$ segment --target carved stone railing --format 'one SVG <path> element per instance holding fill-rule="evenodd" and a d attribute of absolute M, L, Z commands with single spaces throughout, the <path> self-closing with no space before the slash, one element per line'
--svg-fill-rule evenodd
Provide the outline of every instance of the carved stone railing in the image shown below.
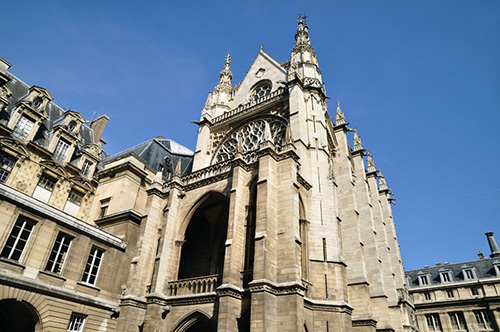
<path fill-rule="evenodd" d="M 286 92 L 285 88 L 280 88 L 275 91 L 267 95 L 261 97 L 246 104 L 238 106 L 238 107 L 227 112 L 213 119 L 213 124 L 215 125 L 221 123 L 230 119 L 248 112 L 255 107 L 263 103 L 270 102 L 280 99 Z"/>
<path fill-rule="evenodd" d="M 194 295 L 196 294 L 213 293 L 220 284 L 220 275 L 211 275 L 209 276 L 197 277 L 178 280 L 169 282 L 168 285 L 169 296 Z"/>
<path fill-rule="evenodd" d="M 182 177 L 181 179 L 183 186 L 188 186 L 194 183 L 208 179 L 231 171 L 231 161 L 224 162 L 213 165 L 207 167 L 191 173 Z"/>

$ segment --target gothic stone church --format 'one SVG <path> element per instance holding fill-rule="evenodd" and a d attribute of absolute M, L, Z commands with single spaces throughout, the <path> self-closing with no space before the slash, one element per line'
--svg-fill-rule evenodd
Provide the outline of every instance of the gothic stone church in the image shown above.
<path fill-rule="evenodd" d="M 217 84 L 201 112 L 195 153 L 173 141 L 159 136 L 115 155 L 106 155 L 101 137 L 108 118 L 104 115 L 88 123 L 78 112 L 59 108 L 46 88 L 29 86 L 8 72 L 9 62 L 0 60 L 0 328 L 4 331 L 145 331 L 149 332 L 246 331 L 345 331 L 362 332 L 415 330 L 413 305 L 408 295 L 391 210 L 391 193 L 356 131 L 351 128 L 338 104 L 333 121 L 329 114 L 321 73 L 305 22 L 299 21 L 290 60 L 281 65 L 261 48 L 241 84 L 233 85 L 229 54 Z"/>

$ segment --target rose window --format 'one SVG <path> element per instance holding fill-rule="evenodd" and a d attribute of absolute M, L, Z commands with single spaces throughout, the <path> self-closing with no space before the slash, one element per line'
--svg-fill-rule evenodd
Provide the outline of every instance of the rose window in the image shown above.
<path fill-rule="evenodd" d="M 250 96 L 250 100 L 255 100 L 255 101 L 264 96 L 270 94 L 271 90 L 271 85 L 268 83 L 264 83 L 266 84 L 261 85 L 254 89 L 254 90 Z"/>

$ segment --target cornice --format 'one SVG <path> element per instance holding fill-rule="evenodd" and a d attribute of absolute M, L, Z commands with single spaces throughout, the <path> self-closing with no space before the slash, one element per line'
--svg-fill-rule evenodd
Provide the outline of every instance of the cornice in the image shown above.
<path fill-rule="evenodd" d="M 95 223 L 99 226 L 103 226 L 123 221 L 130 221 L 136 224 L 140 225 L 142 219 L 146 217 L 145 215 L 141 215 L 141 214 L 133 210 L 125 210 L 127 211 L 123 211 L 102 217 L 102 218 L 95 220 Z"/>

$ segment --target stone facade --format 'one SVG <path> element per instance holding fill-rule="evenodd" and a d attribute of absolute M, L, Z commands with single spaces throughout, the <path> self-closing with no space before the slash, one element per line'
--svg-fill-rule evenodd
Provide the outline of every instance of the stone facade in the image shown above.
<path fill-rule="evenodd" d="M 27 86 L 6 71 L 10 65 L 2 61 L 0 95 L 2 113 L 0 119 L 1 178 L 0 191 L 0 318 L 13 326 L 11 331 L 145 331 L 149 332 L 186 331 L 414 331 L 414 308 L 407 291 L 391 209 L 392 195 L 355 128 L 351 129 L 338 103 L 334 122 L 327 111 L 327 98 L 316 54 L 311 44 L 307 25 L 300 17 L 290 60 L 280 64 L 261 48 L 241 84 L 232 84 L 231 59 L 228 55 L 218 83 L 201 112 L 196 152 L 160 136 L 112 156 L 103 153 L 102 131 L 108 119 L 104 116 L 87 124 L 78 112 L 59 110 L 46 89 Z M 22 328 L 16 318 L 29 315 Z M 353 131 L 353 145 L 348 144 Z"/>
<path fill-rule="evenodd" d="M 421 331 L 500 331 L 500 251 L 492 233 L 486 233 L 491 249 L 490 258 L 484 257 L 482 253 L 478 253 L 480 260 L 452 264 L 446 263 L 438 263 L 432 267 L 427 266 L 422 269 L 407 271 L 406 276 L 410 293 L 414 297 L 418 326 Z"/>

